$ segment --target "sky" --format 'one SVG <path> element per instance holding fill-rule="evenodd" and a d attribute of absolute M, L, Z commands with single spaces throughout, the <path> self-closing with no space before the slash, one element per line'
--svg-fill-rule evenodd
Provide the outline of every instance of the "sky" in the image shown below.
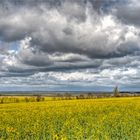
<path fill-rule="evenodd" d="M 140 91 L 140 13 L 140 0 L 0 0 L 0 91 L 15 91 L 19 90 L 24 91 L 28 90 L 51 91 L 103 91 L 112 90 L 116 85 L 122 90 Z"/>

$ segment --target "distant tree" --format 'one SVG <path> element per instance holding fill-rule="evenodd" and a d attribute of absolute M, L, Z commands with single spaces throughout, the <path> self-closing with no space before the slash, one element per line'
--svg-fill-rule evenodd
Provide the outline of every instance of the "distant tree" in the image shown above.
<path fill-rule="evenodd" d="M 79 99 L 84 99 L 86 97 L 82 94 L 80 94 L 79 97 Z"/>
<path fill-rule="evenodd" d="M 56 97 L 63 97 L 63 95 L 59 93 L 58 94 L 57 92 Z"/>
<path fill-rule="evenodd" d="M 4 98 L 2 98 L 4 97 L 0 98 L 0 102 L 1 104 L 4 103 Z"/>
<path fill-rule="evenodd" d="M 68 100 L 72 99 L 72 95 L 69 93 L 65 93 L 64 95 L 65 99 L 70 99 Z"/>
<path fill-rule="evenodd" d="M 29 98 L 27 97 L 26 96 L 24 100 L 26 101 L 24 102 L 29 102 Z"/>
<path fill-rule="evenodd" d="M 42 98 L 41 95 L 37 95 L 36 97 L 36 101 L 39 102 L 40 102 Z"/>
<path fill-rule="evenodd" d="M 93 94 L 90 92 L 87 94 L 88 98 L 93 98 Z"/>
<path fill-rule="evenodd" d="M 55 100 L 57 99 L 58 100 L 63 100 L 64 98 L 62 94 L 60 93 L 58 93 L 54 96 L 56 97 Z"/>
<path fill-rule="evenodd" d="M 117 85 L 114 89 L 113 93 L 114 95 L 114 97 L 119 97 L 120 95 L 119 90 Z"/>
<path fill-rule="evenodd" d="M 76 99 L 79 99 L 79 96 L 76 96 Z"/>

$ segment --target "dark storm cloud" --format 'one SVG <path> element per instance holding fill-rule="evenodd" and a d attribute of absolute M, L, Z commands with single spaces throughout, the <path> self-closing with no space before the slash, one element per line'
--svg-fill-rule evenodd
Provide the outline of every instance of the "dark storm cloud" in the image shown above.
<path fill-rule="evenodd" d="M 26 7 L 31 6 L 38 6 L 40 4 L 44 4 L 48 6 L 49 6 L 49 5 L 53 7 L 58 5 L 58 6 L 62 4 L 60 3 L 64 0 L 0 0 L 1 6 L 8 9 L 9 7 L 10 9 L 11 4 L 15 6 L 22 6 L 20 7 L 24 6 L 28 6 Z"/>
<path fill-rule="evenodd" d="M 102 63 L 102 60 L 94 60 L 94 62 L 91 61 L 90 64 L 88 60 L 88 62 L 68 62 L 62 63 L 64 62 L 59 63 L 55 62 L 55 65 L 46 66 L 41 63 L 41 66 L 37 64 L 34 65 L 34 63 L 36 62 L 37 63 L 35 60 L 32 65 L 31 63 L 30 66 L 35 65 L 33 66 L 36 66 L 34 67 L 29 67 L 25 68 L 23 67 L 17 68 L 19 67 L 10 66 L 8 67 L 8 71 L 4 73 L 3 74 L 5 75 L 0 75 L 2 77 L 22 77 L 32 75 L 39 72 L 64 72 L 72 70 L 76 71 L 75 70 L 79 71 L 80 70 L 90 68 L 88 69 L 92 68 L 96 69 L 99 68 Z"/>
<path fill-rule="evenodd" d="M 126 4 L 117 6 L 115 14 L 116 14 L 117 18 L 123 22 L 125 24 L 136 26 L 140 26 L 140 19 L 139 21 L 140 17 L 140 13 L 139 15 L 140 11 L 140 1 L 138 0 L 129 0 Z"/>
<path fill-rule="evenodd" d="M 112 7 L 118 5 L 116 6 L 120 5 L 119 6 L 126 3 L 128 1 L 126 0 L 87 0 L 88 3 L 88 1 L 92 3 L 93 8 L 95 9 L 100 13 L 101 11 L 101 13 L 105 12 L 109 12 L 110 11 Z"/>
<path fill-rule="evenodd" d="M 140 47 L 138 43 L 134 42 L 125 42 L 127 43 L 120 44 L 120 45 L 117 50 L 119 52 L 117 53 L 121 55 L 119 56 L 125 56 L 130 54 L 131 55 L 137 55 L 137 52 L 140 52 Z"/>

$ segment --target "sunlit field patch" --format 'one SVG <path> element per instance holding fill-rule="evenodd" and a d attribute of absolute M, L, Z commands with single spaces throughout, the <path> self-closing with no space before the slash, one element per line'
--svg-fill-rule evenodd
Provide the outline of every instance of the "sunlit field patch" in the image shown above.
<path fill-rule="evenodd" d="M 140 98 L 136 97 L 132 98 L 121 98 L 99 99 L 94 99 L 72 100 L 67 100 L 36 102 L 31 102 L 21 103 L 23 102 L 16 103 L 0 104 L 0 139 L 3 140 L 37 140 L 140 140 Z"/>

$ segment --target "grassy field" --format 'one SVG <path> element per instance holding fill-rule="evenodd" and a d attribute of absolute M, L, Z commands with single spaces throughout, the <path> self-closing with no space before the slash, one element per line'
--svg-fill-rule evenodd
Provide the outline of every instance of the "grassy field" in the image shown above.
<path fill-rule="evenodd" d="M 119 98 L 97 99 L 71 100 L 50 101 L 38 102 L 30 102 L 24 103 L 20 102 L 18 103 L 14 103 L 0 104 L 0 140 L 140 140 L 140 97 L 132 97 L 130 98 Z"/>

